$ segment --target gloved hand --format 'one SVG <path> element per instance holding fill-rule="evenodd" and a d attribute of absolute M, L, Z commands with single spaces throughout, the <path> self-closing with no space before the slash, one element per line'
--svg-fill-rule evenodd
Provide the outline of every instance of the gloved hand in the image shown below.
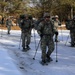
<path fill-rule="evenodd" d="M 31 28 L 34 28 L 34 25 L 32 25 Z"/>
<path fill-rule="evenodd" d="M 56 36 L 58 35 L 58 31 L 55 32 Z"/>
<path fill-rule="evenodd" d="M 41 39 L 43 36 L 43 34 L 40 34 Z"/>
<path fill-rule="evenodd" d="M 57 38 L 55 38 L 55 42 L 58 42 Z"/>
<path fill-rule="evenodd" d="M 57 24 L 60 26 L 61 26 L 61 24 Z"/>

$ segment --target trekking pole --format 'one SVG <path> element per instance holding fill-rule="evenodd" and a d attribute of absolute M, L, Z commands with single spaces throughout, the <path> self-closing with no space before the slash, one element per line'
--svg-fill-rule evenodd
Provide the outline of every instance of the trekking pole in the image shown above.
<path fill-rule="evenodd" d="M 69 38 L 69 36 L 68 34 L 67 39 L 65 45 L 65 47 Z"/>
<path fill-rule="evenodd" d="M 62 27 L 59 28 L 61 28 L 61 32 L 62 40 L 63 42 L 63 38 Z"/>
<path fill-rule="evenodd" d="M 35 57 L 38 49 L 39 47 L 39 43 L 40 45 L 41 40 L 40 40 L 37 47 L 34 55 L 33 60 L 35 60 Z"/>
<path fill-rule="evenodd" d="M 36 48 L 36 40 L 35 33 L 35 29 L 33 29 L 34 33 L 34 37 L 35 45 L 35 50 Z"/>
<path fill-rule="evenodd" d="M 23 33 L 21 33 L 19 45 L 19 50 L 20 48 L 21 42 L 22 34 Z"/>
<path fill-rule="evenodd" d="M 56 62 L 58 62 L 57 55 L 57 41 L 56 42 Z M 57 39 L 57 34 L 55 39 L 57 40 Z"/>

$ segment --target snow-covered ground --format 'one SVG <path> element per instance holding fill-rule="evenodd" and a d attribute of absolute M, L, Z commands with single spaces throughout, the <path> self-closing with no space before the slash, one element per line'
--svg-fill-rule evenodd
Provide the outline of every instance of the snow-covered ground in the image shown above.
<path fill-rule="evenodd" d="M 32 31 L 31 44 L 30 43 L 31 50 L 30 50 L 26 52 L 22 52 L 21 42 L 20 41 L 21 35 L 21 31 L 19 30 L 12 30 L 10 35 L 7 35 L 7 30 L 0 30 L 0 75 L 75 75 L 75 47 L 68 47 L 70 46 L 70 42 L 69 44 L 70 40 L 69 31 L 67 30 L 59 30 L 59 38 L 60 42 L 58 42 L 57 49 L 57 56 L 58 62 L 56 62 L 56 43 L 55 45 L 55 49 L 51 56 L 53 60 L 53 61 L 48 64 L 49 65 L 42 66 L 39 62 L 41 59 L 41 53 L 40 46 L 38 49 L 36 55 L 35 60 L 33 60 L 34 54 L 35 56 L 36 48 L 34 47 L 37 47 L 40 39 L 36 31 L 35 32 L 35 37 L 34 35 L 34 31 Z M 35 40 L 36 38 L 36 42 Z"/>

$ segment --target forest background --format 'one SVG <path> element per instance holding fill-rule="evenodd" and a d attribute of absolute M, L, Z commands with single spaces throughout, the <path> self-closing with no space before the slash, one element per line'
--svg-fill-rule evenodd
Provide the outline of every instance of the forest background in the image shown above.
<path fill-rule="evenodd" d="M 11 16 L 12 16 L 16 19 L 19 18 L 20 13 L 21 14 L 29 14 L 36 18 L 42 17 L 45 12 L 46 12 L 50 13 L 50 16 L 53 16 L 58 15 L 59 17 L 59 19 L 61 22 L 68 18 L 71 19 L 72 19 L 75 14 L 75 0 L 0 0 L 0 15 L 4 17 Z"/>

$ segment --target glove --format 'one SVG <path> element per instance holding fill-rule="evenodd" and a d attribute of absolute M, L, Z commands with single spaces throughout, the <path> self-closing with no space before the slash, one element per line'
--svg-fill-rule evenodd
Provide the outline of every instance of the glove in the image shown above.
<path fill-rule="evenodd" d="M 60 26 L 61 26 L 61 24 L 57 24 Z"/>
<path fill-rule="evenodd" d="M 32 25 L 31 28 L 34 28 L 34 25 Z"/>
<path fill-rule="evenodd" d="M 40 34 L 41 39 L 43 36 L 43 34 Z"/>
<path fill-rule="evenodd" d="M 57 38 L 55 38 L 55 42 L 58 42 Z"/>
<path fill-rule="evenodd" d="M 57 37 L 58 33 L 58 32 L 56 31 L 55 33 Z"/>

